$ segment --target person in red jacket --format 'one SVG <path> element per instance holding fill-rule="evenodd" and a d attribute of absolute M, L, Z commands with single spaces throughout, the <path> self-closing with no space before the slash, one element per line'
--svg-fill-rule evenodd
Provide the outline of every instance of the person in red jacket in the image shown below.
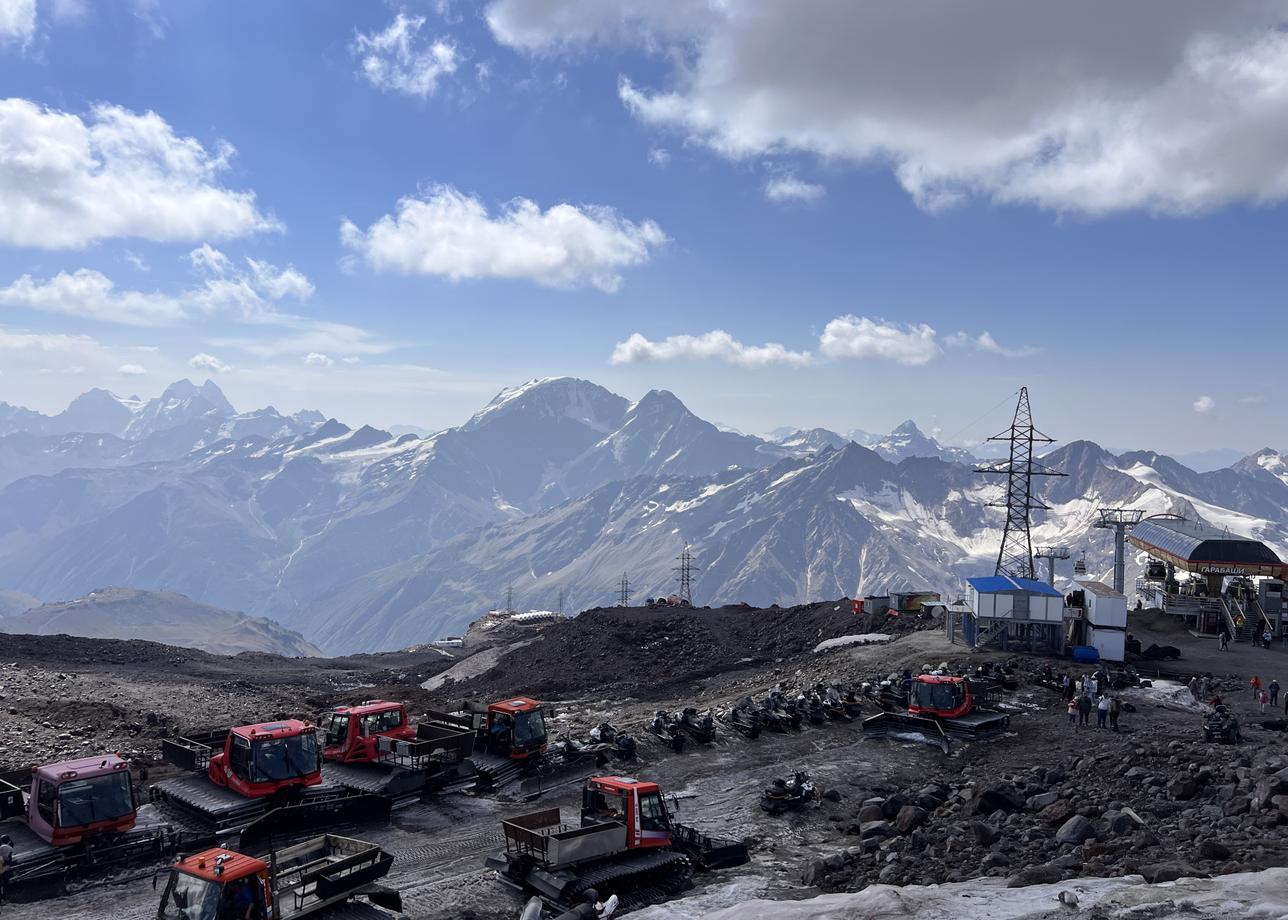
<path fill-rule="evenodd" d="M 1262 683 L 1260 677 L 1255 674 L 1250 680 L 1250 685 L 1252 692 L 1254 702 L 1259 700 Z"/>

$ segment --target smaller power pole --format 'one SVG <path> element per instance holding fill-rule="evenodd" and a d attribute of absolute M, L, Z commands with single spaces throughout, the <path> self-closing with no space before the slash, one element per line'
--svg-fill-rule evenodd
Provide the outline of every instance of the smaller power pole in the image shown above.
<path fill-rule="evenodd" d="M 505 609 L 507 613 L 515 613 L 513 604 L 514 600 L 514 594 L 513 583 L 507 584 L 506 595 Z"/>
<path fill-rule="evenodd" d="M 695 566 L 692 555 L 686 542 L 681 554 L 677 559 L 679 564 L 673 569 L 677 574 L 679 581 L 679 597 L 692 605 L 692 579 Z"/>
<path fill-rule="evenodd" d="M 565 590 L 561 588 L 558 597 L 558 608 L 557 612 L 559 616 L 563 616 L 564 612 L 565 596 Z"/>
<path fill-rule="evenodd" d="M 623 572 L 619 584 L 619 606 L 628 608 L 632 590 L 627 574 Z"/>

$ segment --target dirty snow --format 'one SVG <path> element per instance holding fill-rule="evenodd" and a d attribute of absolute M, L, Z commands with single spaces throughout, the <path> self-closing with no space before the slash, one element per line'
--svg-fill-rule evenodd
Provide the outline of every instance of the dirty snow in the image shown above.
<path fill-rule="evenodd" d="M 1124 920 L 1147 917 L 1151 920 L 1219 920 L 1235 916 L 1247 920 L 1288 920 L 1288 868 L 1275 869 L 1149 885 L 1140 876 L 1078 879 L 1060 883 L 1008 889 L 1001 878 L 941 885 L 896 887 L 876 884 L 856 893 L 822 895 L 799 901 L 748 899 L 755 891 L 754 880 L 744 878 L 688 898 L 633 913 L 635 920 L 855 920 L 1043 920 L 1054 917 Z M 1063 890 L 1077 895 L 1078 908 L 1065 907 L 1057 900 Z"/>
<path fill-rule="evenodd" d="M 1209 707 L 1195 699 L 1186 684 L 1164 679 L 1155 679 L 1149 688 L 1138 687 L 1123 692 L 1123 697 L 1132 701 L 1150 703 L 1174 709 L 1199 712 L 1207 711 Z"/>
<path fill-rule="evenodd" d="M 820 642 L 814 649 L 815 654 L 821 653 L 849 646 L 872 644 L 890 641 L 891 635 L 876 633 L 874 634 L 857 634 L 838 637 Z"/>

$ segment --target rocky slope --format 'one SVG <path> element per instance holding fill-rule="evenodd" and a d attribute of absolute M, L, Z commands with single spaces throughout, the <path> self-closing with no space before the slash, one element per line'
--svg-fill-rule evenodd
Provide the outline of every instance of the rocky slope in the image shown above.
<path fill-rule="evenodd" d="M 261 652 L 290 656 L 321 656 L 320 650 L 299 635 L 266 618 L 256 617 L 199 603 L 175 592 L 153 592 L 127 588 L 111 587 L 98 590 L 73 601 L 44 604 L 0 617 L 0 632 L 29 635 L 64 635 L 104 639 L 140 639 L 192 648 L 219 655 L 233 655 L 243 652 Z"/>

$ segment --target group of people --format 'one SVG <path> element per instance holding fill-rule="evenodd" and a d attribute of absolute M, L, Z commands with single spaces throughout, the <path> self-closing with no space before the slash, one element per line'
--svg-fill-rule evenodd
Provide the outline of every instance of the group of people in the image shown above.
<path fill-rule="evenodd" d="M 1098 729 L 1110 728 L 1114 732 L 1118 732 L 1121 714 L 1123 710 L 1122 703 L 1118 696 L 1110 692 L 1107 674 L 1096 672 L 1076 680 L 1066 673 L 1061 676 L 1062 689 L 1066 701 L 1069 725 L 1079 727 L 1085 726 L 1090 727 L 1090 714 L 1095 710 Z"/>
<path fill-rule="evenodd" d="M 1257 675 L 1253 675 L 1249 682 L 1253 697 L 1253 701 L 1258 704 L 1260 712 L 1265 714 L 1267 706 L 1274 707 L 1278 705 L 1278 700 L 1281 687 L 1278 681 L 1273 678 L 1263 686 L 1261 678 Z M 1288 715 L 1288 699 L 1285 699 L 1285 714 Z"/>

